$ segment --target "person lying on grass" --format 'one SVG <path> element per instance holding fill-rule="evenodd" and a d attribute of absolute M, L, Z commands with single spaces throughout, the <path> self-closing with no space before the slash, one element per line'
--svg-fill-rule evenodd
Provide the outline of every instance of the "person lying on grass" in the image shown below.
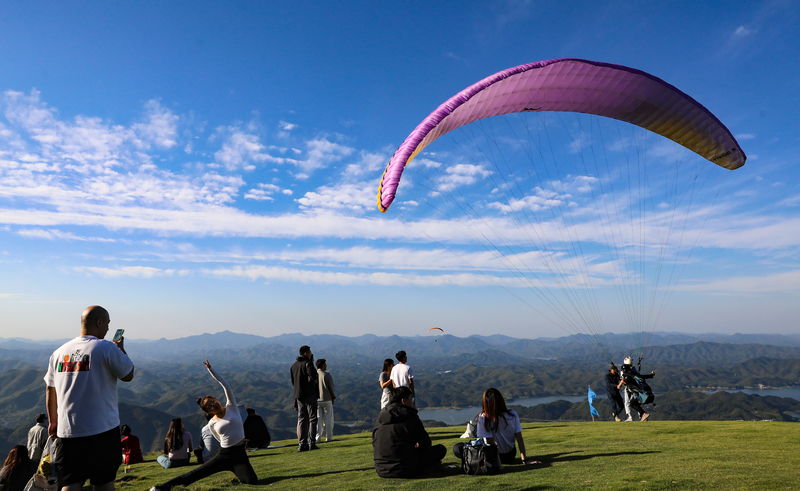
<path fill-rule="evenodd" d="M 484 393 L 482 401 L 482 412 L 478 415 L 477 428 L 477 436 L 484 439 L 486 443 L 497 446 L 501 463 L 505 465 L 515 464 L 516 452 L 515 439 L 519 446 L 521 462 L 525 464 L 540 464 L 541 462 L 527 459 L 525 444 L 521 434 L 522 428 L 518 415 L 515 411 L 507 408 L 505 401 L 500 391 L 494 388 L 489 388 Z M 453 452 L 458 459 L 462 459 L 464 443 L 457 443 L 453 448 Z"/>
<path fill-rule="evenodd" d="M 204 412 L 214 414 L 209 423 L 212 434 L 220 443 L 220 450 L 213 458 L 191 471 L 159 485 L 152 487 L 150 491 L 169 491 L 175 486 L 186 486 L 199 480 L 225 470 L 232 471 L 243 484 L 257 484 L 258 478 L 249 461 L 246 451 L 246 442 L 243 425 L 231 387 L 222 377 L 215 372 L 207 360 L 203 363 L 213 378 L 221 384 L 224 390 L 227 402 L 224 408 L 219 401 L 211 396 L 197 399 L 197 403 Z"/>

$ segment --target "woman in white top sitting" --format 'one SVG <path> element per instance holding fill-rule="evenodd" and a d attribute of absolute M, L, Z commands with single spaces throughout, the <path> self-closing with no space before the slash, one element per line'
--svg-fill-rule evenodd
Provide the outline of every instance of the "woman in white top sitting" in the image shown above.
<path fill-rule="evenodd" d="M 482 404 L 482 412 L 478 415 L 477 424 L 477 436 L 484 439 L 486 443 L 498 446 L 499 459 L 503 465 L 515 464 L 516 452 L 515 440 L 519 446 L 521 462 L 525 464 L 533 464 L 541 462 L 527 460 L 525 444 L 521 433 L 522 429 L 518 414 L 513 410 L 507 408 L 506 403 L 501 393 L 496 388 L 489 388 L 484 392 Z M 459 443 L 454 446 L 453 450 L 457 458 L 461 458 L 463 443 Z"/>
<path fill-rule="evenodd" d="M 232 471 L 242 483 L 252 485 L 257 484 L 258 478 L 249 461 L 246 451 L 243 425 L 232 390 L 229 384 L 211 368 L 210 363 L 206 360 L 204 364 L 213 378 L 221 384 L 224 390 L 227 401 L 225 406 L 212 396 L 197 399 L 197 403 L 205 412 L 214 415 L 208 423 L 213 435 L 220 443 L 220 450 L 213 458 L 191 471 L 152 488 L 151 491 L 168 491 L 174 486 L 185 486 L 216 473 L 226 470 Z"/>

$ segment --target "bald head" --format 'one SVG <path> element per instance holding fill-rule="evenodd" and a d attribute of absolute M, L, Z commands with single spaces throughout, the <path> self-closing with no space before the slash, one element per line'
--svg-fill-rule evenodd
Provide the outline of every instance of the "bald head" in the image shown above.
<path fill-rule="evenodd" d="M 108 311 L 102 307 L 96 305 L 92 305 L 84 310 L 81 317 L 81 335 L 92 335 L 98 338 L 103 339 L 108 330 L 108 325 L 110 321 L 110 317 Z"/>

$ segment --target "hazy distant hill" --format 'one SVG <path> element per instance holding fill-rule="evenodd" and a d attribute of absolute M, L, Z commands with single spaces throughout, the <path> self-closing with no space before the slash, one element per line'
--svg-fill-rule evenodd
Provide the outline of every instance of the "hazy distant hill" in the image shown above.
<path fill-rule="evenodd" d="M 138 340 L 134 337 L 126 340 L 126 346 L 132 357 L 141 361 L 172 360 L 183 363 L 215 354 L 220 359 L 234 358 L 251 363 L 288 364 L 293 362 L 299 346 L 306 344 L 311 346 L 317 357 L 335 358 L 358 357 L 380 359 L 393 356 L 399 350 L 405 350 L 411 359 L 462 356 L 476 353 L 500 351 L 516 357 L 545 360 L 562 359 L 591 361 L 603 359 L 575 335 L 555 338 L 519 339 L 502 335 L 458 337 L 448 333 L 433 332 L 412 336 L 379 336 L 371 334 L 354 337 L 324 334 L 307 336 L 297 333 L 268 337 L 224 331 L 212 334 L 203 334 L 176 339 Z M 766 356 L 773 358 L 797 357 L 800 352 L 800 336 L 768 334 L 740 334 L 730 335 L 712 334 L 654 333 L 650 338 L 650 346 L 647 351 L 649 361 L 655 363 L 728 364 L 743 361 L 744 357 Z M 32 341 L 19 338 L 0 338 L 0 360 L 16 360 L 40 366 L 64 340 L 46 341 Z M 633 351 L 634 343 L 630 335 L 608 333 L 602 336 L 603 343 L 616 360 Z M 723 353 L 718 347 L 708 348 L 704 343 L 726 344 L 727 352 Z"/>

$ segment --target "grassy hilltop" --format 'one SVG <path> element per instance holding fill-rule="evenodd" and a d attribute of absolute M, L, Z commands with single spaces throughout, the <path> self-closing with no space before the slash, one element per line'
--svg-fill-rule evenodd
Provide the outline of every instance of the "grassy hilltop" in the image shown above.
<path fill-rule="evenodd" d="M 503 475 L 488 477 L 469 477 L 447 464 L 458 465 L 450 449 L 441 470 L 424 478 L 411 480 L 391 480 L 378 478 L 372 466 L 371 433 L 336 436 L 334 442 L 322 444 L 319 451 L 300 453 L 296 452 L 296 441 L 284 441 L 289 447 L 252 452 L 250 458 L 262 485 L 268 485 L 271 490 L 319 489 L 334 490 L 413 489 L 554 489 L 663 490 L 688 489 L 754 490 L 763 489 L 800 489 L 800 425 L 792 423 L 766 422 L 655 421 L 642 423 L 623 423 L 603 422 L 523 424 L 523 434 L 530 456 L 542 461 L 540 466 L 507 466 Z M 142 490 L 186 471 L 192 467 L 164 470 L 155 461 L 155 454 L 149 454 L 144 463 L 132 466 L 131 474 L 118 473 L 117 487 L 122 490 Z M 259 489 L 264 488 L 241 485 L 231 473 L 222 473 L 190 486 L 192 490 Z M 434 443 L 442 443 L 449 449 L 460 440 L 461 427 L 428 429 Z"/>

